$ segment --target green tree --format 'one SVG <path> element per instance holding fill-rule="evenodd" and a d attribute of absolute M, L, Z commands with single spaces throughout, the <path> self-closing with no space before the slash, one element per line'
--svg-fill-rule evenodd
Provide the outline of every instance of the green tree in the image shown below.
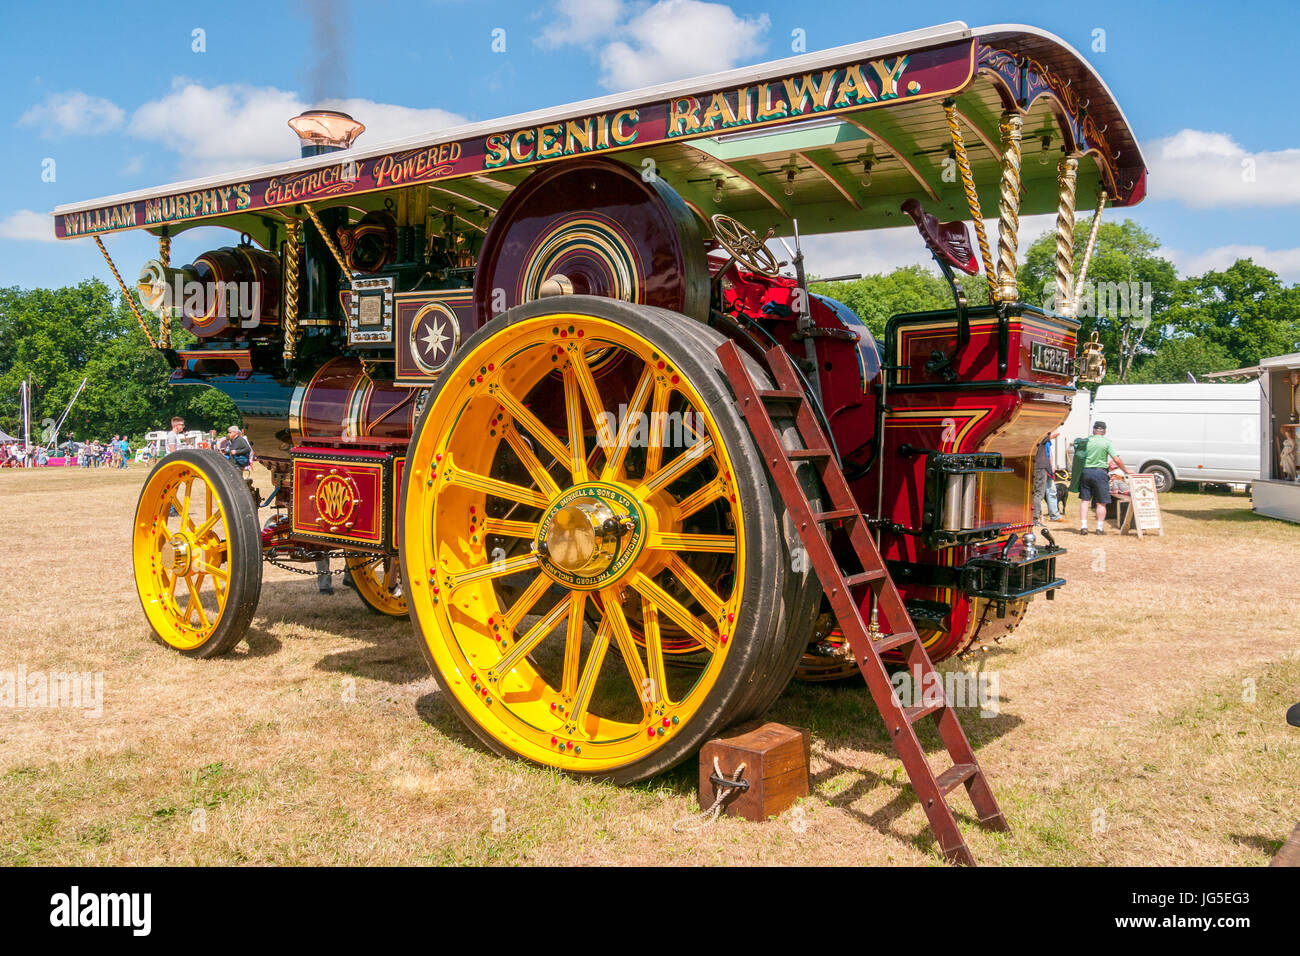
<path fill-rule="evenodd" d="M 1226 368 L 1251 366 L 1263 358 L 1300 350 L 1300 286 L 1285 287 L 1275 272 L 1242 258 L 1223 271 L 1211 271 L 1183 282 L 1177 301 L 1169 312 L 1168 322 L 1184 334 L 1195 336 L 1219 347 L 1229 356 Z"/>
<path fill-rule="evenodd" d="M 88 382 L 64 426 L 62 437 L 104 438 L 120 432 L 139 438 L 146 431 L 164 427 L 172 415 L 182 415 L 193 428 L 211 428 L 241 420 L 231 399 L 212 389 L 191 386 L 175 387 L 167 385 L 170 370 L 163 355 L 150 348 L 125 300 L 96 279 L 60 289 L 0 289 L 0 428 L 13 432 L 22 428 L 18 384 L 29 375 L 34 383 L 32 410 L 33 437 L 38 436 L 41 419 L 58 419 L 84 377 Z M 182 333 L 178 345 L 193 339 Z"/>
<path fill-rule="evenodd" d="M 1135 383 L 1178 383 L 1188 381 L 1188 375 L 1199 376 L 1209 372 L 1223 371 L 1236 367 L 1232 356 L 1226 349 L 1217 343 L 1193 336 L 1166 339 L 1155 353 L 1139 363 L 1128 379 Z"/>
<path fill-rule="evenodd" d="M 1127 380 L 1135 362 L 1142 355 L 1154 353 L 1172 330 L 1162 318 L 1174 302 L 1180 287 L 1174 264 L 1156 254 L 1160 246 L 1156 237 L 1131 220 L 1101 224 L 1085 287 L 1079 301 L 1080 342 L 1088 339 L 1097 330 L 1110 368 L 1120 382 Z M 1022 301 L 1052 309 L 1056 302 L 1055 230 L 1043 234 L 1027 248 L 1019 274 Z M 1077 277 L 1092 219 L 1075 222 L 1074 273 Z"/>
<path fill-rule="evenodd" d="M 883 337 L 888 319 L 895 314 L 953 308 L 953 297 L 947 282 L 935 271 L 919 264 L 899 268 L 887 274 L 872 274 L 851 282 L 821 283 L 810 281 L 810 291 L 828 296 L 842 302 L 854 311 L 878 339 Z M 971 306 L 987 304 L 987 285 L 983 277 L 961 275 L 962 285 Z"/>

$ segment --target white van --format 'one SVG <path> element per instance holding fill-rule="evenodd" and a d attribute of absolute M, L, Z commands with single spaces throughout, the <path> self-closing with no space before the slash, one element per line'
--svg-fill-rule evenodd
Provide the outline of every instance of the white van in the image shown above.
<path fill-rule="evenodd" d="M 1260 478 L 1260 385 L 1254 381 L 1246 383 L 1213 383 L 1106 385 L 1099 387 L 1092 404 L 1091 422 L 1104 421 L 1118 454 L 1131 469 L 1156 475 L 1158 491 L 1168 490 L 1175 481 L 1198 481 L 1243 484 Z"/>

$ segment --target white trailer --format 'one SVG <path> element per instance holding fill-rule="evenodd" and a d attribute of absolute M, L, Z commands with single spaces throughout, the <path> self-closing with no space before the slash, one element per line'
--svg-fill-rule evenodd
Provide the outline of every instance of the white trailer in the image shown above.
<path fill-rule="evenodd" d="M 1176 480 L 1244 485 L 1260 477 L 1260 385 L 1256 382 L 1239 383 L 1212 383 L 1109 385 L 1099 387 L 1092 404 L 1090 423 L 1103 421 L 1119 455 L 1131 469 L 1156 475 L 1158 492 L 1168 491 Z"/>
<path fill-rule="evenodd" d="M 1300 352 L 1262 360 L 1260 364 L 1259 424 L 1260 428 L 1260 476 L 1251 486 L 1252 506 L 1257 513 L 1300 523 L 1300 481 L 1296 478 L 1300 469 Z"/>

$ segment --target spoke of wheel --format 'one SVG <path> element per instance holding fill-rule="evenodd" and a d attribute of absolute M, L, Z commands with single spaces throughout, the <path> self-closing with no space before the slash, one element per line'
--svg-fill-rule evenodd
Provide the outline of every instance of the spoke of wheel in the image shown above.
<path fill-rule="evenodd" d="M 534 507 L 543 508 L 549 503 L 549 497 L 545 493 L 454 467 L 447 476 L 450 483 L 514 501 Z"/>
<path fill-rule="evenodd" d="M 186 483 L 184 501 L 183 507 L 180 509 L 182 521 L 182 528 L 193 528 L 193 523 L 190 517 L 190 511 L 193 488 L 195 477 L 191 476 Z"/>
<path fill-rule="evenodd" d="M 202 571 L 212 577 L 214 590 L 220 603 L 224 603 L 228 587 L 229 576 L 226 572 L 205 562 L 196 568 Z"/>
<path fill-rule="evenodd" d="M 666 672 L 657 607 L 642 595 L 641 599 L 643 626 L 643 632 L 646 648 L 648 676 L 651 682 L 649 688 L 651 704 L 659 702 L 674 703 L 668 698 Z"/>
<path fill-rule="evenodd" d="M 580 669 L 585 607 L 587 598 L 583 592 L 573 592 L 570 604 L 565 643 L 561 692 L 567 698 L 572 699 L 577 690 Z"/>
<path fill-rule="evenodd" d="M 569 450 L 568 467 L 572 475 L 572 483 L 577 484 L 588 480 L 585 445 L 583 437 L 583 429 L 580 390 L 572 362 L 564 369 L 563 378 L 566 418 L 569 441 Z"/>
<path fill-rule="evenodd" d="M 449 590 L 454 591 L 463 586 L 472 582 L 486 580 L 507 575 L 518 571 L 537 566 L 538 560 L 536 555 L 531 553 L 510 559 L 491 562 L 473 570 L 452 575 L 448 584 Z"/>
<path fill-rule="evenodd" d="M 212 529 L 221 517 L 221 511 L 211 512 L 203 523 L 197 527 L 193 533 L 195 541 L 201 541 Z"/>
<path fill-rule="evenodd" d="M 543 493 L 551 497 L 558 496 L 560 489 L 536 455 L 529 444 L 512 423 L 503 423 L 503 432 L 509 446 L 520 460 Z"/>
<path fill-rule="evenodd" d="M 182 621 L 188 625 L 191 621 L 195 606 L 199 604 L 199 600 L 193 584 L 189 577 L 185 577 L 185 581 L 189 597 L 182 613 Z"/>
<path fill-rule="evenodd" d="M 196 573 L 194 583 L 192 587 L 195 598 L 194 602 L 198 617 L 202 628 L 206 629 L 211 625 L 205 609 L 202 604 L 201 593 L 202 585 L 205 574 L 201 570 Z"/>
<path fill-rule="evenodd" d="M 569 460 L 570 452 L 563 442 L 528 409 L 503 385 L 499 385 L 492 393 L 493 398 L 507 410 L 517 423 L 521 424 L 532 437 L 550 451 L 555 458 L 561 461 Z"/>
<path fill-rule="evenodd" d="M 162 517 L 162 531 L 167 532 L 171 531 L 167 526 L 174 510 L 183 529 L 184 523 L 180 517 L 181 509 L 180 501 L 176 494 L 176 488 L 165 493 L 161 503 L 159 513 Z"/>
<path fill-rule="evenodd" d="M 671 554 L 664 569 L 679 582 L 702 607 L 712 620 L 717 620 L 725 610 L 725 602 L 678 554 Z"/>
<path fill-rule="evenodd" d="M 571 708 L 570 716 L 575 727 L 580 725 L 585 714 L 598 676 L 608 650 L 611 635 L 610 618 L 606 615 L 597 630 L 580 677 Z"/>
<path fill-rule="evenodd" d="M 676 516 L 679 521 L 684 520 L 704 508 L 714 500 L 724 495 L 726 490 L 721 478 L 715 478 L 680 501 L 677 506 Z"/>
<path fill-rule="evenodd" d="M 647 468 L 648 477 L 638 489 L 647 497 L 681 477 L 706 458 L 713 450 L 712 439 L 704 438 L 693 444 L 669 464 L 653 472 Z"/>
<path fill-rule="evenodd" d="M 654 375 L 652 370 L 647 364 L 627 405 L 626 414 L 620 423 L 618 433 L 614 440 L 612 453 L 608 457 L 600 479 L 607 481 L 616 478 L 621 470 L 630 445 L 631 436 L 636 431 L 636 425 L 641 419 L 646 403 L 654 389 Z"/>
<path fill-rule="evenodd" d="M 539 525 L 534 522 L 508 520 L 500 518 L 487 517 L 482 520 L 481 526 L 483 534 L 487 535 L 491 534 L 508 537 L 525 538 L 531 539 L 537 536 Z"/>
<path fill-rule="evenodd" d="M 536 647 L 569 612 L 571 594 L 561 599 L 549 613 L 534 624 L 515 644 L 509 651 L 491 670 L 499 676 L 509 672 L 522 657 L 533 651 Z"/>
<path fill-rule="evenodd" d="M 716 634 L 709 628 L 705 626 L 688 610 L 663 590 L 642 572 L 637 572 L 631 580 L 631 586 L 681 627 L 710 653 L 716 652 L 718 646 Z"/>
<path fill-rule="evenodd" d="M 656 532 L 650 535 L 646 544 L 647 548 L 664 550 L 718 553 L 734 553 L 736 548 L 735 535 L 714 535 Z"/>
<path fill-rule="evenodd" d="M 595 426 L 599 445 L 605 450 L 607 458 L 615 443 L 613 433 L 609 425 L 604 404 L 584 354 L 579 355 L 571 363 L 571 367 L 591 418 Z"/>
<path fill-rule="evenodd" d="M 621 606 L 616 597 L 607 593 L 603 601 L 607 617 L 611 625 L 613 635 L 642 708 L 644 718 L 650 718 L 652 705 L 647 693 L 647 675 L 640 658 L 640 654 Z"/>
<path fill-rule="evenodd" d="M 654 386 L 649 419 L 649 431 L 645 470 L 647 476 L 659 471 L 662 460 L 664 432 L 667 426 L 667 411 L 670 395 L 670 391 L 656 383 Z"/>
<path fill-rule="evenodd" d="M 550 585 L 551 580 L 544 572 L 538 571 L 534 579 L 510 608 L 503 613 L 503 632 L 512 633 L 526 615 L 530 612 L 537 601 Z"/>

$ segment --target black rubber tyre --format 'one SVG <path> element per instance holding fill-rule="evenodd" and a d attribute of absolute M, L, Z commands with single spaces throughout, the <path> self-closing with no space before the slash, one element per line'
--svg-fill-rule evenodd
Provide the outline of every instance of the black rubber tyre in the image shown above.
<path fill-rule="evenodd" d="M 1151 474 L 1155 476 L 1156 491 L 1161 494 L 1172 490 L 1175 480 L 1172 470 L 1166 465 L 1159 463 L 1150 463 L 1143 467 L 1142 472 Z"/>
<path fill-rule="evenodd" d="M 726 382 L 714 349 L 725 340 L 719 333 L 689 318 L 661 309 L 591 296 L 556 296 L 518 306 L 486 324 L 472 336 L 440 380 L 415 425 L 401 503 L 401 525 L 408 543 L 408 512 L 417 468 L 412 466 L 427 420 L 444 388 L 463 377 L 459 368 L 473 351 L 493 336 L 509 336 L 512 326 L 539 317 L 563 314 L 593 317 L 618 324 L 653 345 L 680 370 L 709 409 L 731 461 L 738 500 L 745 526 L 743 599 L 734 626 L 733 640 L 715 679 L 695 713 L 653 752 L 616 768 L 592 772 L 569 768 L 569 772 L 625 785 L 659 774 L 694 754 L 703 742 L 727 727 L 764 710 L 786 686 L 805 645 L 820 592 L 810 571 L 795 572 L 793 556 L 799 539 L 785 520 L 784 508 Z M 411 614 L 417 641 L 451 709 L 493 751 L 510 756 L 521 756 L 479 724 L 456 697 L 430 649 L 430 640 L 442 640 L 438 633 L 425 634 L 437 624 L 422 620 L 420 602 L 411 601 Z M 410 545 L 402 549 L 403 580 L 410 580 Z M 771 387 L 770 380 L 751 363 L 751 372 L 762 387 Z"/>
<path fill-rule="evenodd" d="M 137 504 L 133 536 L 133 561 L 138 594 L 146 617 L 158 638 L 187 656 L 204 659 L 219 656 L 232 650 L 245 636 L 258 604 L 262 582 L 261 534 L 255 505 L 240 471 L 219 453 L 205 449 L 188 449 L 172 453 L 159 460 L 146 479 Z M 227 577 L 224 599 L 214 621 L 201 628 L 188 627 L 189 617 L 181 618 L 182 605 L 163 596 L 167 581 L 159 576 L 158 568 L 164 564 L 163 550 L 158 547 L 158 531 L 149 531 L 159 521 L 180 526 L 180 512 L 161 494 L 171 482 L 189 477 L 204 482 L 224 518 L 213 529 L 221 529 L 220 542 L 200 559 L 196 545 L 195 560 L 202 561 L 210 554 L 219 554 L 220 569 Z M 204 575 L 215 583 L 214 575 Z"/>

